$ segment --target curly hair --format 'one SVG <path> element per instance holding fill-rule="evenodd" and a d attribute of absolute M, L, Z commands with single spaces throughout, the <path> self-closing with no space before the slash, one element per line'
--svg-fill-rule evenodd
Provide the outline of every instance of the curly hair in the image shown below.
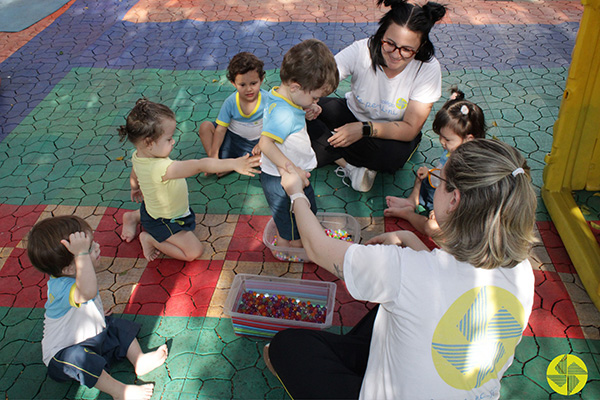
<path fill-rule="evenodd" d="M 141 98 L 137 100 L 135 105 L 126 118 L 126 124 L 119 127 L 118 132 L 121 141 L 128 140 L 135 145 L 143 140 L 147 140 L 151 142 L 156 141 L 163 133 L 162 123 L 164 119 L 170 119 L 175 120 L 175 115 L 173 111 L 165 105 L 159 103 L 155 103 L 144 98 Z"/>

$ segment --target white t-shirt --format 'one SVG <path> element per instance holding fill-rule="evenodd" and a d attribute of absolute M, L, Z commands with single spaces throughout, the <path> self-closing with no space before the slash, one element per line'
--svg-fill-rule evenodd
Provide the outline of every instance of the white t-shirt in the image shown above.
<path fill-rule="evenodd" d="M 423 62 L 413 59 L 402 72 L 392 79 L 388 78 L 381 68 L 373 70 L 368 47 L 368 38 L 355 42 L 338 53 L 335 57 L 341 80 L 351 75 L 351 91 L 345 94 L 349 108 L 357 119 L 361 121 L 379 121 L 383 122 L 402 120 L 405 111 L 409 101 L 413 100 L 423 103 L 435 103 L 441 96 L 441 68 L 437 59 L 433 58 L 428 62 Z"/>
<path fill-rule="evenodd" d="M 430 252 L 383 245 L 370 246 L 352 245 L 345 254 L 344 265 L 345 281 L 350 294 L 355 298 L 381 304 L 374 325 L 368 363 L 360 394 L 360 399 L 445 399 L 498 399 L 500 391 L 500 378 L 513 361 L 515 348 L 519 342 L 532 310 L 534 291 L 534 275 L 529 261 L 525 260 L 513 268 L 481 269 L 457 260 L 451 255 L 439 249 Z"/>
<path fill-rule="evenodd" d="M 48 282 L 48 299 L 45 305 L 44 331 L 42 341 L 43 364 L 48 365 L 53 356 L 60 350 L 84 341 L 101 333 L 106 327 L 102 302 L 99 294 L 93 299 L 81 304 L 74 302 L 73 297 L 75 286 L 75 277 L 61 277 L 57 278 L 51 277 Z"/>

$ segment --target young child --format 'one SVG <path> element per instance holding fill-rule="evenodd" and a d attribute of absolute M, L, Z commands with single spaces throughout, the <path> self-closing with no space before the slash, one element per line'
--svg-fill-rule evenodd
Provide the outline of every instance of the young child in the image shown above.
<path fill-rule="evenodd" d="M 123 216 L 122 240 L 130 242 L 135 236 L 139 222 L 145 230 L 139 236 L 145 258 L 151 262 L 161 253 L 179 260 L 190 261 L 198 258 L 203 252 L 202 245 L 194 233 L 195 225 L 195 215 L 189 206 L 186 178 L 202 172 L 219 173 L 234 170 L 241 174 L 251 176 L 259 172 L 252 167 L 259 166 L 259 156 L 246 155 L 235 159 L 223 159 L 207 158 L 196 160 L 175 161 L 168 158 L 176 142 L 173 138 L 176 126 L 175 115 L 167 106 L 140 98 L 127 117 L 126 124 L 118 129 L 121 140 L 128 139 L 136 148 L 132 156 L 133 165 L 130 180 L 132 201 L 141 202 L 140 210 L 127 212 Z"/>
<path fill-rule="evenodd" d="M 439 184 L 439 175 L 451 152 L 463 143 L 476 138 L 484 138 L 487 130 L 483 112 L 480 107 L 473 103 L 464 99 L 464 93 L 452 86 L 450 100 L 446 102 L 436 115 L 433 124 L 433 131 L 439 135 L 439 139 L 444 151 L 435 168 L 431 170 L 423 165 L 417 171 L 413 189 L 408 198 L 400 198 L 392 196 L 386 196 L 386 202 L 388 207 L 384 212 L 385 216 L 399 217 L 407 220 L 420 232 L 431 237 L 439 228 L 433 209 L 433 196 L 436 188 Z M 420 204 L 429 212 L 429 217 L 415 213 Z"/>
<path fill-rule="evenodd" d="M 310 171 L 318 165 L 306 128 L 306 113 L 309 112 L 314 119 L 319 108 L 316 104 L 319 99 L 334 91 L 340 81 L 334 57 L 325 44 L 315 39 L 309 39 L 294 46 L 285 54 L 280 71 L 281 86 L 275 87 L 270 91 L 263 121 L 263 129 L 259 144 L 262 155 L 260 180 L 268 203 L 271 209 L 278 232 L 277 246 L 302 247 L 294 217 L 290 212 L 290 202 L 296 199 L 288 197 L 281 185 L 281 178 L 278 168 L 285 168 L 287 163 L 291 163 L 294 169 Z M 309 199 L 312 209 L 316 214 L 316 204 L 313 188 L 309 184 L 302 195 Z"/>
<path fill-rule="evenodd" d="M 496 399 L 500 397 L 501 379 L 513 361 L 516 348 L 528 323 L 534 301 L 534 275 L 528 257 L 532 244 L 536 242 L 534 231 L 537 200 L 525 158 L 516 149 L 498 140 L 475 139 L 460 146 L 451 154 L 441 173 L 441 184 L 435 192 L 434 207 L 440 228 L 434 239 L 441 249 L 431 250 L 411 231 L 388 232 L 371 239 L 364 244 L 354 244 L 327 237 L 305 200 L 294 202 L 293 208 L 308 256 L 318 265 L 345 281 L 349 293 L 355 299 L 378 304 L 351 330 L 343 335 L 306 329 L 288 329 L 278 333 L 264 352 L 266 365 L 271 367 L 292 398 L 429 399 L 461 400 L 468 399 Z M 282 183 L 289 195 L 301 192 L 307 180 L 290 169 L 288 173 L 282 172 Z"/>
<path fill-rule="evenodd" d="M 47 284 L 48 290 L 42 344 L 43 362 L 48 366 L 48 375 L 53 379 L 60 382 L 73 379 L 90 388 L 94 387 L 116 399 L 151 399 L 154 384 L 136 385 L 127 385 L 115 379 L 109 374 L 111 363 L 127 358 L 135 368 L 136 375 L 143 375 L 162 365 L 168 357 L 168 350 L 166 344 L 149 353 L 143 353 L 136 338 L 140 327 L 137 323 L 105 315 L 99 294 L 95 269 L 100 259 L 100 247 L 93 239 L 92 229 L 84 220 L 76 216 L 61 216 L 43 220 L 37 223 L 29 233 L 27 248 L 29 258 L 36 269 L 50 276 Z"/>
<path fill-rule="evenodd" d="M 262 128 L 263 113 L 267 100 L 268 92 L 260 88 L 265 75 L 263 62 L 254 55 L 247 52 L 242 52 L 235 55 L 230 61 L 227 71 L 227 77 L 237 91 L 231 95 L 224 101 L 215 123 L 206 121 L 200 125 L 199 136 L 206 152 L 208 157 L 224 159 L 240 157 L 248 153 L 255 155 L 261 153 L 258 144 Z"/>

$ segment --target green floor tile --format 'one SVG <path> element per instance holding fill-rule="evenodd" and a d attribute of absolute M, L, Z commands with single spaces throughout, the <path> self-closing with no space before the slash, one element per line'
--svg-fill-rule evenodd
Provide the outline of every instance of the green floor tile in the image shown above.
<path fill-rule="evenodd" d="M 264 385 L 264 377 L 261 371 L 256 368 L 248 368 L 238 371 L 232 379 L 233 389 L 233 398 L 242 399 L 240 398 L 255 399 L 264 398 L 266 393 L 269 389 Z"/>
<path fill-rule="evenodd" d="M 222 353 L 238 370 L 250 367 L 255 366 L 257 362 L 262 356 L 262 346 L 247 338 L 239 338 L 239 339 L 226 345 L 222 352 Z"/>
<path fill-rule="evenodd" d="M 208 379 L 210 380 L 205 380 L 198 394 L 198 399 L 204 399 L 208 400 L 217 399 L 227 399 L 231 398 L 232 394 L 232 382 L 228 380 L 212 379 Z"/>
<path fill-rule="evenodd" d="M 514 376 L 505 376 L 502 380 L 500 394 L 500 398 L 505 399 L 547 400 L 549 397 L 550 392 L 544 389 L 534 382 L 525 376 L 521 375 Z"/>
<path fill-rule="evenodd" d="M 221 352 L 226 345 L 218 335 L 215 329 L 212 329 L 202 329 L 199 335 L 199 339 L 195 347 L 196 354 L 204 355 L 211 354 L 221 354 Z"/>
<path fill-rule="evenodd" d="M 189 364 L 189 370 L 187 376 L 187 378 L 207 380 L 205 379 L 231 379 L 236 371 L 234 367 L 226 358 L 219 354 L 217 355 L 199 355 L 194 357 Z"/>

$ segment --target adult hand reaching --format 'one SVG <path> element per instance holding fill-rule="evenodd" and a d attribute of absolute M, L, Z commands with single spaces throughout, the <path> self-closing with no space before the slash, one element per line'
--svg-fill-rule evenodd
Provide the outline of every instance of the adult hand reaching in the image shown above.
<path fill-rule="evenodd" d="M 310 173 L 294 166 L 294 165 L 290 163 L 286 163 L 286 169 L 278 168 L 281 175 L 281 184 L 288 195 L 304 191 L 302 190 L 309 185 L 309 181 Z"/>

